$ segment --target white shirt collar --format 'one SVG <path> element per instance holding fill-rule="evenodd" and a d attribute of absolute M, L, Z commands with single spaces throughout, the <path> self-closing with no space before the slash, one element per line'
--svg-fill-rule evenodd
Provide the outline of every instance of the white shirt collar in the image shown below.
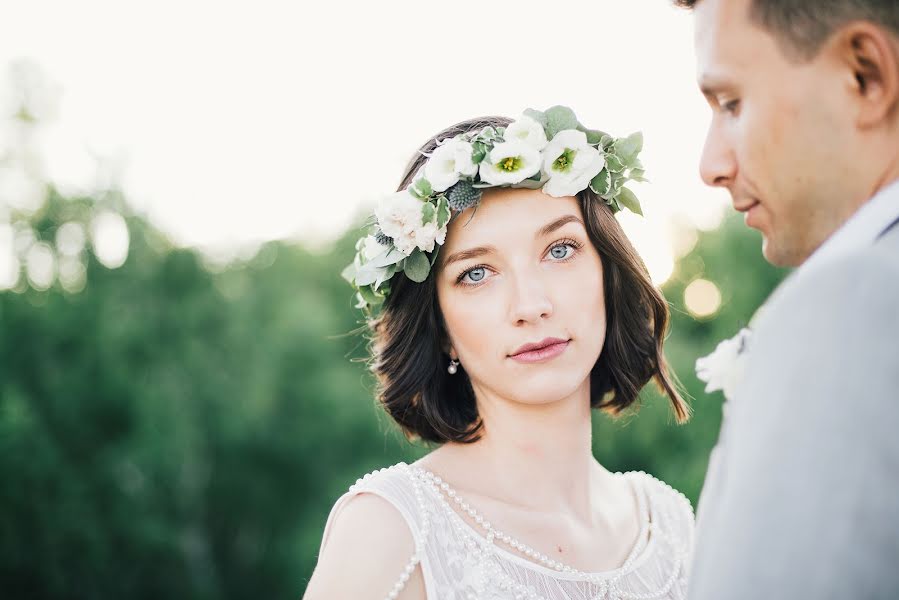
<path fill-rule="evenodd" d="M 806 260 L 800 268 L 806 269 L 845 255 L 861 248 L 873 244 L 880 234 L 899 218 L 899 179 L 884 187 L 867 202 L 863 205 Z"/>

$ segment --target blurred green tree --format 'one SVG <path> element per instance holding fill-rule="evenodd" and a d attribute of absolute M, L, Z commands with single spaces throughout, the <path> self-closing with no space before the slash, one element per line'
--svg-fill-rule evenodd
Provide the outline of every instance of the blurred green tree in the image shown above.
<path fill-rule="evenodd" d="M 262 246 L 253 258 L 210 270 L 202 254 L 174 247 L 112 189 L 81 197 L 68 197 L 38 177 L 39 205 L 0 207 L 0 232 L 8 237 L 18 281 L 0 293 L 0 565 L 0 587 L 5 598 L 275 598 L 301 595 L 315 563 L 325 518 L 335 499 L 361 474 L 402 460 L 413 461 L 430 449 L 408 443 L 373 403 L 371 378 L 364 365 L 365 339 L 347 334 L 359 325 L 350 289 L 338 275 L 352 255 L 355 232 L 349 232 L 324 253 L 276 242 Z M 740 328 L 784 275 L 761 259 L 759 237 L 732 217 L 717 230 L 703 234 L 664 288 L 674 310 L 667 355 L 694 402 L 695 418 L 683 427 L 673 426 L 666 402 L 647 388 L 642 410 L 619 420 L 595 414 L 594 452 L 612 470 L 642 469 L 661 477 L 696 501 L 720 420 L 720 395 L 706 396 L 693 373 L 693 362 Z M 121 266 L 98 253 L 92 227 L 98 214 L 121 215 L 127 228 L 127 258 Z M 702 319 L 689 315 L 684 299 L 685 287 L 700 276 L 719 287 L 723 300 L 717 314 Z M 35 127 L 34 111 L 18 111 L 19 122 Z M 13 150 L 0 166 L 18 168 Z"/>

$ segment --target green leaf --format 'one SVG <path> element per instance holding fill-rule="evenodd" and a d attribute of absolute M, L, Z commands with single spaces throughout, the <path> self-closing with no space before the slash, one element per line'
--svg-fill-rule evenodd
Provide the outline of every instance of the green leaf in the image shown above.
<path fill-rule="evenodd" d="M 418 283 L 422 282 L 427 278 L 430 268 L 430 264 L 426 255 L 420 250 L 416 248 L 411 255 L 406 258 L 404 266 L 404 271 L 407 277 L 413 281 Z"/>
<path fill-rule="evenodd" d="M 412 186 L 412 192 L 420 199 L 424 199 L 428 197 L 433 193 L 433 189 L 430 183 L 427 179 L 422 178 L 415 181 Z"/>
<path fill-rule="evenodd" d="M 606 167 L 610 172 L 617 173 L 621 173 L 625 168 L 623 162 L 614 154 L 605 154 L 605 161 Z"/>
<path fill-rule="evenodd" d="M 541 111 L 536 110 L 528 108 L 523 113 L 524 115 L 529 117 L 540 123 L 542 127 L 546 130 L 548 126 L 548 122 L 546 114 Z"/>
<path fill-rule="evenodd" d="M 430 265 L 432 266 L 434 265 L 436 261 L 441 247 L 440 245 L 436 245 L 434 250 L 431 254 L 430 259 Z"/>
<path fill-rule="evenodd" d="M 644 178 L 645 171 L 640 168 L 634 168 L 629 172 L 627 177 L 631 180 L 641 182 L 647 182 L 648 180 Z"/>
<path fill-rule="evenodd" d="M 601 196 L 608 193 L 611 187 L 611 183 L 609 171 L 604 168 L 600 173 L 591 180 L 590 187 L 595 193 Z"/>
<path fill-rule="evenodd" d="M 579 123 L 577 129 L 585 133 L 589 144 L 594 145 L 601 144 L 602 140 L 606 137 L 611 137 L 607 134 L 598 130 L 592 130 L 587 128 L 580 124 Z"/>
<path fill-rule="evenodd" d="M 427 201 L 422 204 L 421 215 L 422 213 L 422 226 L 433 221 L 436 214 L 436 209 L 433 203 Z"/>
<path fill-rule="evenodd" d="M 384 298 L 373 290 L 371 286 L 363 286 L 358 289 L 358 293 L 363 300 L 370 305 L 376 306 L 381 304 Z"/>
<path fill-rule="evenodd" d="M 614 145 L 615 153 L 625 165 L 631 165 L 637 158 L 637 154 L 642 150 L 643 144 L 643 137 L 641 132 L 637 132 L 625 138 L 616 141 Z"/>
<path fill-rule="evenodd" d="M 437 207 L 437 224 L 438 228 L 444 227 L 449 221 L 451 214 L 448 204 L 447 198 L 444 196 L 440 196 Z"/>
<path fill-rule="evenodd" d="M 487 152 L 487 146 L 485 143 L 476 141 L 472 145 L 473 149 L 472 156 L 472 160 L 475 164 L 479 164 L 486 158 Z"/>
<path fill-rule="evenodd" d="M 622 187 L 618 196 L 616 199 L 618 203 L 634 213 L 643 216 L 643 213 L 639 201 L 633 192 L 626 187 Z"/>
<path fill-rule="evenodd" d="M 398 270 L 399 263 L 385 267 L 380 273 L 373 285 L 373 290 L 378 290 L 381 285 L 392 277 Z"/>
<path fill-rule="evenodd" d="M 577 129 L 578 125 L 577 119 L 573 111 L 568 107 L 556 105 L 546 111 L 545 115 L 547 120 L 546 133 L 548 138 L 552 138 L 560 131 L 572 129 Z"/>

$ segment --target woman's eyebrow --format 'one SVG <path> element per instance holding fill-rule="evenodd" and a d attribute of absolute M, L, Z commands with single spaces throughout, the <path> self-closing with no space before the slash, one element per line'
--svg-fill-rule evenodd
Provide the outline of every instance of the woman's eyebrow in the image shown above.
<path fill-rule="evenodd" d="M 489 246 L 481 246 L 456 252 L 452 254 L 443 262 L 443 266 L 445 267 L 455 262 L 482 256 L 496 251 L 496 247 L 487 245 Z M 581 219 L 574 215 L 569 214 L 561 217 L 547 224 L 538 230 L 535 237 L 539 238 L 548 235 L 569 223 L 574 222 L 584 225 Z"/>
<path fill-rule="evenodd" d="M 537 233 L 536 237 L 542 237 L 550 234 L 565 225 L 571 222 L 576 222 L 584 226 L 584 224 L 580 218 L 574 215 L 569 214 L 564 216 L 549 223 L 540 229 Z"/>
<path fill-rule="evenodd" d="M 455 262 L 478 257 L 495 251 L 495 247 L 491 246 L 481 246 L 457 252 L 452 254 L 444 261 L 443 266 L 445 267 Z"/>

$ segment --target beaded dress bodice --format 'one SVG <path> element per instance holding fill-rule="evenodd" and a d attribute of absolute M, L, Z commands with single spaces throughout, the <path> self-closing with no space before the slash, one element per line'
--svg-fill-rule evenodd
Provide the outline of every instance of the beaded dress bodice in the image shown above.
<path fill-rule="evenodd" d="M 428 600 L 504 600 L 508 599 L 559 600 L 621 600 L 682 599 L 686 597 L 687 571 L 692 550 L 694 521 L 691 505 L 683 495 L 666 484 L 643 472 L 617 473 L 630 481 L 636 494 L 641 517 L 641 532 L 625 563 L 617 569 L 595 573 L 583 572 L 558 562 L 519 542 L 484 519 L 437 476 L 423 469 L 401 462 L 393 466 L 372 472 L 359 479 L 334 505 L 328 518 L 322 541 L 323 546 L 332 522 L 340 508 L 350 497 L 363 492 L 373 493 L 387 500 L 399 511 L 412 533 L 416 549 L 405 570 L 397 573 L 397 583 L 387 598 L 396 598 L 417 565 L 421 566 Z M 474 523 L 462 518 L 467 513 Z"/>

